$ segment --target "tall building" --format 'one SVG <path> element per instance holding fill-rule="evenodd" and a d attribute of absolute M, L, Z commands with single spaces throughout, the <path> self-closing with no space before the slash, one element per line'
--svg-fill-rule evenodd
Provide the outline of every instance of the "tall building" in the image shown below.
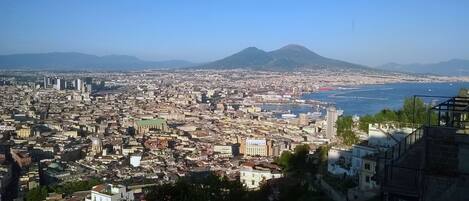
<path fill-rule="evenodd" d="M 103 148 L 102 147 L 102 141 L 98 138 L 92 138 L 92 140 L 91 151 L 93 155 L 96 155 L 101 153 Z"/>
<path fill-rule="evenodd" d="M 90 77 L 86 77 L 85 79 L 84 77 L 84 83 L 88 85 L 92 85 L 92 80 L 94 80 Z"/>
<path fill-rule="evenodd" d="M 336 122 L 338 118 L 338 114 L 337 109 L 333 106 L 331 106 L 327 108 L 327 118 L 326 137 L 329 139 L 333 138 L 336 134 L 337 133 Z"/>
<path fill-rule="evenodd" d="M 58 78 L 57 77 L 56 84 L 56 89 L 59 90 L 64 90 L 65 88 L 65 80 Z"/>
<path fill-rule="evenodd" d="M 76 90 L 81 92 L 82 91 L 84 90 L 84 82 L 80 79 L 76 79 L 74 83 L 75 88 Z"/>
<path fill-rule="evenodd" d="M 43 83 L 43 87 L 44 89 L 48 87 L 48 77 L 44 77 Z"/>

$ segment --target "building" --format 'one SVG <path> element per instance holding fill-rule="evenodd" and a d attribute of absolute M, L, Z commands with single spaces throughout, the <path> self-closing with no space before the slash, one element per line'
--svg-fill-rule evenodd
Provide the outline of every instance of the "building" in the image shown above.
<path fill-rule="evenodd" d="M 31 136 L 31 129 L 28 127 L 24 127 L 22 128 L 21 128 L 16 131 L 18 139 L 19 138 L 27 138 Z"/>
<path fill-rule="evenodd" d="M 71 138 L 77 138 L 78 136 L 78 132 L 76 130 L 72 130 L 70 131 L 65 131 L 64 130 L 63 135 Z"/>
<path fill-rule="evenodd" d="M 245 146 L 245 150 L 244 155 L 249 156 L 266 156 L 268 155 L 267 148 L 267 140 L 265 139 L 259 139 L 247 138 L 246 141 Z"/>
<path fill-rule="evenodd" d="M 284 176 L 281 172 L 279 167 L 275 165 L 269 164 L 252 165 L 248 164 L 243 166 L 240 170 L 240 182 L 245 186 L 250 189 L 254 189 L 259 188 L 262 184 L 264 182 L 271 179 L 280 178 Z"/>
<path fill-rule="evenodd" d="M 92 155 L 96 155 L 102 153 L 103 149 L 102 141 L 98 138 L 92 138 L 91 149 L 91 151 Z"/>
<path fill-rule="evenodd" d="M 134 194 L 132 191 L 128 191 L 128 190 L 125 186 L 121 185 L 107 184 L 103 184 L 95 186 L 91 189 L 91 195 L 84 200 L 87 201 L 134 201 Z"/>
<path fill-rule="evenodd" d="M 19 182 L 20 188 L 22 191 L 26 191 L 30 190 L 39 186 L 39 171 L 38 166 L 33 164 L 28 170 L 28 171 L 21 175 L 19 179 Z"/>
<path fill-rule="evenodd" d="M 377 168 L 377 162 L 376 164 L 377 159 L 377 155 L 369 155 L 362 158 L 362 163 L 358 174 L 359 176 L 359 188 L 362 192 L 363 191 L 375 190 L 379 188 L 379 186 L 375 176 Z"/>
<path fill-rule="evenodd" d="M 141 163 L 142 155 L 140 154 L 134 154 L 130 156 L 130 165 L 133 167 L 139 167 Z"/>
<path fill-rule="evenodd" d="M 331 106 L 327 108 L 327 119 L 326 136 L 329 140 L 330 139 L 336 136 L 337 130 L 336 126 L 336 122 L 338 118 L 338 114 L 337 109 L 333 106 Z"/>
<path fill-rule="evenodd" d="M 32 159 L 28 152 L 14 149 L 10 149 L 12 150 L 10 152 L 13 159 L 19 166 L 20 167 L 22 168 L 30 165 L 32 161 Z"/>
<path fill-rule="evenodd" d="M 65 88 L 65 80 L 58 78 L 57 77 L 56 84 L 56 89 L 59 90 L 64 90 Z"/>
<path fill-rule="evenodd" d="M 167 127 L 166 120 L 162 118 L 157 118 L 155 119 L 149 119 L 141 120 L 137 121 L 135 126 L 136 128 L 137 134 L 143 134 L 150 131 L 151 130 L 159 130 L 164 132 L 167 131 L 168 128 Z"/>
<path fill-rule="evenodd" d="M 43 88 L 45 89 L 49 86 L 50 80 L 50 78 L 48 77 L 44 77 L 43 80 Z"/>
<path fill-rule="evenodd" d="M 230 157 L 234 156 L 234 145 L 214 145 L 213 150 L 214 154 L 220 157 Z"/>
<path fill-rule="evenodd" d="M 361 168 L 363 164 L 363 158 L 370 155 L 374 154 L 378 152 L 378 150 L 376 147 L 368 145 L 368 141 L 363 141 L 363 142 L 359 144 L 353 145 L 352 150 L 352 154 L 350 172 L 351 175 L 356 175 L 359 171 Z"/>
<path fill-rule="evenodd" d="M 331 147 L 328 152 L 328 162 L 327 160 L 328 165 L 327 169 L 330 174 L 337 175 L 341 175 L 345 174 L 348 175 L 352 175 L 352 173 L 350 169 L 351 165 L 352 157 L 352 152 L 351 150 L 338 147 Z"/>
<path fill-rule="evenodd" d="M 74 83 L 75 89 L 78 91 L 84 91 L 84 82 L 80 79 L 76 79 Z"/>
<path fill-rule="evenodd" d="M 412 133 L 413 129 L 404 127 L 405 128 L 399 128 L 395 127 L 391 124 L 369 124 L 368 140 L 368 144 L 372 146 L 375 146 L 381 149 L 381 150 L 385 150 L 394 145 L 403 139 L 409 134 Z"/>

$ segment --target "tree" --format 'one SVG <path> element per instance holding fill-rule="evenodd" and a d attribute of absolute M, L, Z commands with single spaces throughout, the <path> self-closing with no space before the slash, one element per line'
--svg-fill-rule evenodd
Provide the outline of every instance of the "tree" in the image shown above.
<path fill-rule="evenodd" d="M 280 156 L 280 157 L 276 159 L 276 163 L 281 166 L 284 170 L 287 170 L 291 167 L 289 167 L 291 159 L 292 159 L 293 155 L 290 151 L 283 151 Z"/>
<path fill-rule="evenodd" d="M 375 116 L 369 115 L 365 115 L 361 117 L 360 116 L 359 123 L 359 130 L 363 131 L 367 133 L 369 132 L 369 124 L 375 123 L 376 121 L 374 117 Z"/>
<path fill-rule="evenodd" d="M 324 146 L 320 146 L 317 151 L 319 160 L 319 173 L 323 174 L 324 173 L 327 171 L 327 166 L 328 154 L 330 147 L 328 146 L 322 145 Z"/>
<path fill-rule="evenodd" d="M 34 188 L 27 192 L 26 197 L 26 201 L 40 201 L 45 200 L 48 194 L 48 190 L 46 186 L 41 186 L 43 187 L 38 187 Z"/>
<path fill-rule="evenodd" d="M 164 184 L 151 188 L 146 197 L 147 200 L 170 201 L 203 201 L 207 200 L 220 201 L 233 201 L 240 200 L 238 201 L 248 200 L 248 192 L 239 181 L 231 181 L 224 177 L 219 177 L 213 174 L 211 174 L 206 177 L 200 179 L 182 178 L 174 184 Z"/>
<path fill-rule="evenodd" d="M 351 116 L 342 116 L 336 121 L 337 133 L 338 137 L 341 139 L 344 144 L 348 145 L 352 145 L 358 143 L 359 139 L 356 135 L 352 130 L 353 121 Z"/>
<path fill-rule="evenodd" d="M 288 151 L 284 151 L 281 155 L 275 162 L 282 167 L 285 174 L 292 174 L 298 176 L 304 176 L 307 174 L 316 174 L 317 166 L 312 162 L 314 161 L 309 160 L 309 151 L 310 149 L 308 145 L 297 145 L 292 153 Z"/>
<path fill-rule="evenodd" d="M 398 124 L 395 126 L 407 126 L 410 124 L 422 125 L 427 123 L 428 118 L 430 118 L 430 122 L 433 124 L 437 123 L 437 114 L 433 112 L 429 112 L 431 108 L 430 106 L 425 104 L 421 98 L 415 98 L 411 97 L 405 99 L 403 105 L 401 109 L 397 110 L 384 109 L 377 113 L 373 115 L 366 115 L 361 117 L 359 121 L 359 130 L 366 132 L 368 132 L 368 128 L 369 124 L 376 123 L 380 124 L 385 123 L 389 123 Z"/>

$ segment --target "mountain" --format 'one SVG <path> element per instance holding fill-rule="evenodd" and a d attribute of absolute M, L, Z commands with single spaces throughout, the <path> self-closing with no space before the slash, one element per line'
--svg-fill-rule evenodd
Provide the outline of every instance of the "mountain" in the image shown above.
<path fill-rule="evenodd" d="M 131 70 L 140 69 L 163 68 L 176 68 L 192 66 L 196 64 L 187 61 L 179 60 L 157 61 L 147 61 L 141 60 L 136 57 L 124 55 L 109 55 L 100 57 L 98 56 L 87 54 L 71 52 L 54 52 L 52 53 L 22 54 L 4 55 L 0 55 L 0 69 L 39 69 L 62 70 Z"/>
<path fill-rule="evenodd" d="M 342 61 L 328 58 L 321 56 L 302 46 L 291 44 L 276 50 L 268 52 L 259 49 L 255 47 L 249 47 L 239 52 L 232 55 L 216 61 L 198 66 L 195 68 L 212 69 L 247 69 L 262 70 L 285 71 L 303 70 L 324 68 L 345 69 L 369 69 L 367 67 Z"/>
<path fill-rule="evenodd" d="M 457 59 L 451 59 L 453 60 L 444 61 L 436 63 L 431 63 L 423 64 L 419 63 L 407 64 L 389 63 L 376 67 L 376 68 L 384 70 L 398 71 L 405 72 L 415 73 L 428 74 L 442 75 L 451 76 L 469 76 L 469 60 Z"/>

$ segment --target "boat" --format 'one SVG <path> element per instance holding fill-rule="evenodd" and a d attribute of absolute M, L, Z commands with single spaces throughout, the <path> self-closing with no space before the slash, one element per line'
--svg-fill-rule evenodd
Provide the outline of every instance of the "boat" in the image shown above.
<path fill-rule="evenodd" d="M 285 119 L 297 118 L 296 117 L 298 116 L 294 114 L 282 114 L 281 117 Z"/>

